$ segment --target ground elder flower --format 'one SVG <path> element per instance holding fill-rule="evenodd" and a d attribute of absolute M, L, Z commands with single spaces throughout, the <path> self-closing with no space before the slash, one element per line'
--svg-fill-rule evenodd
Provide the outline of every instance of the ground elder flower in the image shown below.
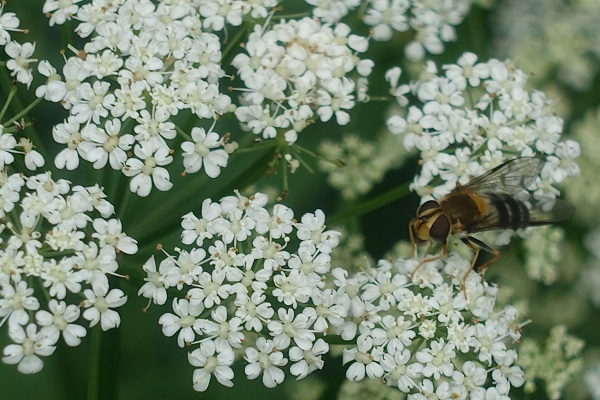
<path fill-rule="evenodd" d="M 228 367 L 233 361 L 230 356 L 247 361 L 245 372 L 249 379 L 261 378 L 268 388 L 283 382 L 288 372 L 303 377 L 323 366 L 321 356 L 327 352 L 328 346 L 316 337 L 315 329 L 322 333 L 328 330 L 332 323 L 342 323 L 344 297 L 325 290 L 324 283 L 330 268 L 330 254 L 337 245 L 337 232 L 326 229 L 324 214 L 320 211 L 294 219 L 294 211 L 280 203 L 267 210 L 267 197 L 260 193 L 247 197 L 238 193 L 215 202 L 209 199 L 203 202 L 200 216 L 190 212 L 182 218 L 182 239 L 188 247 L 177 250 L 179 256 L 169 256 L 160 262 L 153 256 L 143 267 L 149 277 L 138 293 L 158 304 L 165 303 L 163 295 L 174 289 L 173 312 L 164 313 L 159 321 L 166 336 L 178 335 L 179 346 L 190 344 L 192 348 L 189 358 L 191 364 L 202 368 L 194 373 L 194 389 L 205 390 L 211 374 L 228 385 L 233 376 Z M 220 370 L 214 366 L 220 357 L 226 359 Z M 321 304 L 327 304 L 331 318 L 324 314 Z M 211 356 L 211 367 L 206 363 Z"/>
<path fill-rule="evenodd" d="M 127 299 L 122 290 L 111 288 L 108 276 L 118 276 L 118 253 L 134 254 L 137 250 L 137 242 L 122 232 L 120 221 L 110 218 L 114 208 L 103 199 L 104 195 L 98 187 L 73 186 L 66 180 L 54 181 L 49 173 L 26 177 L 19 174 L 9 175 L 4 171 L 0 189 L 3 193 L 4 209 L 10 208 L 10 212 L 4 215 L 0 224 L 0 326 L 7 327 L 12 344 L 5 346 L 3 362 L 18 365 L 19 372 L 38 373 L 44 365 L 39 356 L 51 356 L 60 337 L 70 346 L 78 346 L 87 333 L 82 317 L 93 327 L 99 322 L 103 331 L 120 326 L 120 316 L 115 309 L 123 305 Z M 84 300 L 79 302 L 71 294 L 79 294 Z M 43 286 L 45 295 L 38 292 Z"/>
<path fill-rule="evenodd" d="M 597 75 L 597 64 L 600 58 L 599 28 L 595 21 L 600 12 L 600 7 L 597 2 L 591 1 L 564 4 L 560 1 L 526 0 L 528 1 L 509 1 L 498 4 L 493 17 L 499 23 L 493 24 L 494 46 L 498 56 L 519 60 L 519 67 L 531 74 L 534 82 L 543 84 L 558 81 L 580 92 L 589 89 Z"/>
<path fill-rule="evenodd" d="M 529 277 L 535 280 L 540 281 L 547 285 L 553 284 L 556 280 L 558 276 L 559 263 L 561 259 L 560 243 L 564 242 L 564 232 L 562 228 L 554 227 L 544 227 L 532 231 L 531 234 L 524 243 L 527 254 L 525 261 L 525 268 Z"/>
<path fill-rule="evenodd" d="M 406 32 L 410 30 L 414 31 L 414 37 L 405 49 L 406 57 L 412 61 L 419 61 L 423 59 L 427 52 L 431 54 L 441 54 L 444 50 L 444 43 L 456 40 L 455 26 L 459 25 L 470 11 L 472 0 L 453 0 L 449 1 L 439 0 L 432 1 L 412 0 L 369 0 L 365 8 L 363 20 L 366 24 L 372 27 L 372 36 L 375 41 L 386 41 L 392 38 L 394 32 Z"/>
<path fill-rule="evenodd" d="M 73 3 L 70 7 L 49 1 L 44 5 L 52 15 L 51 23 L 60 24 L 71 18 L 80 22 L 75 32 L 86 40 L 82 50 L 70 49 L 78 54 L 66 58 L 63 68 L 53 68 L 46 62 L 40 65 L 40 72 L 49 79 L 35 94 L 60 104 L 70 113 L 65 122 L 54 129 L 54 139 L 68 148 L 58 154 L 54 163 L 60 168 L 77 169 L 80 159 L 89 162 L 97 169 L 109 166 L 131 178 L 130 191 L 146 197 L 154 187 L 164 192 L 172 188 L 169 175 L 164 167 L 174 161 L 172 154 L 177 134 L 174 118 L 182 113 L 213 122 L 222 114 L 230 111 L 231 99 L 219 90 L 219 80 L 225 76 L 221 66 L 221 43 L 219 37 L 206 29 L 223 30 L 225 24 L 240 25 L 243 15 L 251 11 L 262 13 L 260 4 L 251 7 L 240 1 L 205 2 L 201 6 L 181 5 L 175 9 L 166 3 L 124 1 L 101 6 L 102 2 L 80 5 Z M 229 153 L 235 150 L 234 142 L 222 149 L 214 149 L 220 145 L 226 146 L 223 138 L 213 131 L 201 138 L 196 127 L 191 135 L 194 142 L 184 142 L 182 157 L 176 154 L 187 173 L 198 172 L 202 167 L 209 177 L 216 177 L 227 164 Z M 262 7 L 269 7 L 268 2 L 263 2 Z"/>
<path fill-rule="evenodd" d="M 466 53 L 454 64 L 442 66 L 443 74 L 438 75 L 434 65 L 430 63 L 423 79 L 410 83 L 411 91 L 421 106 L 410 106 L 406 115 L 395 115 L 388 120 L 390 131 L 403 135 L 405 149 L 419 152 L 421 168 L 410 187 L 422 197 L 431 196 L 438 198 L 447 194 L 459 184 L 464 185 L 473 177 L 480 175 L 507 160 L 521 156 L 542 156 L 547 160 L 540 177 L 531 188 L 536 196 L 551 198 L 559 194 L 554 185 L 560 183 L 570 176 L 579 175 L 579 170 L 574 161 L 580 154 L 579 144 L 571 140 L 561 140 L 563 121 L 552 112 L 552 103 L 540 92 L 526 90 L 527 76 L 521 71 L 514 68 L 511 63 L 493 59 L 484 63 L 477 63 L 474 54 Z"/>
<path fill-rule="evenodd" d="M 232 65 L 238 70 L 237 74 L 246 87 L 241 89 L 240 105 L 235 112 L 236 116 L 246 129 L 265 138 L 273 138 L 278 131 L 284 132 L 287 142 L 294 142 L 301 131 L 318 118 L 324 122 L 334 117 L 339 125 L 346 125 L 349 120 L 349 111 L 355 106 L 356 78 L 370 75 L 373 62 L 366 59 L 360 59 L 357 55 L 367 50 L 368 43 L 365 38 L 352 34 L 348 26 L 342 24 L 332 25 L 309 18 L 284 21 L 269 27 L 255 26 L 244 47 L 245 51 L 233 58 Z"/>
<path fill-rule="evenodd" d="M 386 135 L 375 142 L 366 141 L 355 135 L 350 134 L 344 136 L 341 142 L 324 139 L 319 146 L 319 152 L 322 157 L 319 163 L 319 167 L 328 174 L 328 184 L 341 191 L 342 197 L 347 200 L 354 200 L 370 191 L 374 185 L 380 182 L 387 171 L 402 163 L 404 153 L 401 149 L 401 144 L 396 142 L 396 138 L 390 135 Z M 343 162 L 343 166 L 338 165 Z"/>
<path fill-rule="evenodd" d="M 329 351 L 327 336 L 340 337 L 347 342 L 342 361 L 348 365 L 347 376 L 349 380 L 380 379 L 412 397 L 429 390 L 467 397 L 471 394 L 479 396 L 491 387 L 503 395 L 523 382 L 513 346 L 520 336 L 518 314 L 512 306 L 498 309 L 495 304 L 498 290 L 474 274 L 469 275 L 462 290 L 462 278 L 470 266 L 470 261 L 454 253 L 444 259 L 424 265 L 413 280 L 407 275 L 415 267 L 415 260 L 400 258 L 394 263 L 383 260 L 374 268 L 364 268 L 352 275 L 339 267 L 331 271 L 330 257 L 337 249 L 339 233 L 326 229 L 324 214 L 319 211 L 295 219 L 293 211 L 282 204 L 267 209 L 267 197 L 260 193 L 247 197 L 237 193 L 215 202 L 209 199 L 203 202 L 200 217 L 191 212 L 181 219 L 186 248 L 176 249 L 178 256 L 167 254 L 158 269 L 156 257 L 151 257 L 143 267 L 149 277 L 139 294 L 158 304 L 164 303 L 163 294 L 174 293 L 172 310 L 159 318 L 167 336 L 179 335 L 178 344 L 192 346 L 188 361 L 197 369 L 194 373 L 194 389 L 204 391 L 213 377 L 228 386 L 233 382 L 232 364 L 243 357 L 247 379 L 261 378 L 264 386 L 273 387 L 283 382 L 289 374 L 301 378 L 324 366 L 322 356 Z M 247 231 L 242 238 L 239 234 L 242 225 Z"/>
<path fill-rule="evenodd" d="M 530 393 L 536 390 L 536 381 L 541 380 L 545 381 L 546 395 L 550 398 L 560 398 L 564 387 L 572 376 L 579 374 L 583 366 L 583 360 L 578 357 L 583 347 L 583 341 L 568 334 L 565 326 L 557 326 L 552 328 L 543 348 L 537 343 L 531 339 L 524 339 L 519 350 L 519 355 L 525 375 L 525 390 Z"/>
<path fill-rule="evenodd" d="M 450 398 L 471 397 L 485 392 L 486 388 L 493 387 L 506 396 L 511 388 L 520 386 L 518 376 L 522 373 L 517 365 L 512 348 L 520 335 L 516 311 L 510 306 L 497 310 L 495 304 L 497 288 L 491 286 L 474 273 L 468 277 L 464 291 L 460 290 L 462 276 L 470 265 L 470 261 L 453 253 L 444 260 L 424 265 L 411 282 L 407 275 L 414 268 L 415 260 L 400 258 L 393 264 L 383 259 L 373 270 L 359 271 L 356 275 L 353 292 L 363 300 L 363 316 L 355 321 L 359 329 L 357 347 L 345 349 L 344 362 L 352 365 L 347 371 L 347 379 L 360 380 L 366 377 L 376 377 L 408 394 L 408 398 L 417 399 L 425 393 L 444 393 Z M 380 293 L 382 298 L 391 295 L 400 300 L 392 307 L 380 302 L 378 297 L 372 295 L 372 278 L 383 273 L 389 274 L 394 288 L 391 294 Z M 511 379 L 491 376 L 495 366 L 512 371 Z M 349 293 L 348 284 L 338 279 L 335 284 Z M 335 327 L 329 334 L 335 334 L 346 327 Z M 370 323 L 365 323 L 368 311 Z"/>

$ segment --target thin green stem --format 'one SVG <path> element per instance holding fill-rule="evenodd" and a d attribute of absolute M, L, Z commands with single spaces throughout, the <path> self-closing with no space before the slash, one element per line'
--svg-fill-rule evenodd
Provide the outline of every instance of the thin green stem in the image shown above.
<path fill-rule="evenodd" d="M 91 329 L 91 345 L 90 364 L 88 370 L 87 400 L 97 400 L 99 396 L 100 367 L 101 355 L 102 333 L 100 326 L 96 326 Z"/>
<path fill-rule="evenodd" d="M 405 196 L 410 192 L 409 187 L 410 183 L 408 182 L 378 196 L 352 207 L 346 209 L 328 219 L 328 224 L 335 224 L 349 218 L 356 218 L 393 202 Z"/>
<path fill-rule="evenodd" d="M 223 61 L 227 60 L 227 63 L 224 62 L 223 65 L 228 65 L 229 63 L 228 59 L 235 46 L 240 44 L 243 37 L 249 29 L 248 24 L 244 24 L 238 31 L 229 43 L 222 53 L 222 59 Z"/>
<path fill-rule="evenodd" d="M 36 99 L 21 111 L 12 118 L 7 121 L 2 125 L 7 126 L 8 126 L 12 124 L 14 122 L 18 120 L 25 115 L 39 103 L 42 101 L 42 98 L 36 98 Z"/>
<path fill-rule="evenodd" d="M 0 112 L 0 120 L 3 118 L 9 105 L 17 90 L 16 86 L 14 84 L 11 88 L 3 107 L 1 111 Z M 4 124 L 5 127 L 9 125 L 5 124 Z"/>

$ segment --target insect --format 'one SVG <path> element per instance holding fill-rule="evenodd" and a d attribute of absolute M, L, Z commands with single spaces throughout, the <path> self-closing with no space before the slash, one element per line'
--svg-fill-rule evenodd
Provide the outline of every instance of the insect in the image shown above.
<path fill-rule="evenodd" d="M 450 235 L 458 237 L 476 253 L 469 268 L 463 279 L 463 288 L 467 277 L 474 268 L 481 248 L 494 256 L 477 269 L 483 271 L 500 257 L 500 252 L 470 235 L 478 232 L 502 229 L 516 229 L 553 223 L 565 220 L 573 214 L 575 209 L 572 205 L 559 199 L 545 201 L 534 198 L 527 190 L 534 182 L 539 175 L 545 160 L 532 157 L 523 157 L 509 160 L 484 174 L 471 180 L 467 185 L 459 186 L 452 192 L 438 201 L 432 200 L 427 201 L 420 206 L 415 217 L 410 221 L 410 239 L 415 255 L 417 244 L 428 242 L 427 255 L 435 243 L 442 243 L 442 252 L 438 255 L 424 258 L 412 272 L 413 276 L 423 264 L 443 258 L 447 253 L 447 240 Z"/>

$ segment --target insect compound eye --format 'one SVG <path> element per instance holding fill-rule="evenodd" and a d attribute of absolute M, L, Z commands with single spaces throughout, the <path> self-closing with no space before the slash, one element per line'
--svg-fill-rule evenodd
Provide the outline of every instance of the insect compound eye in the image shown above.
<path fill-rule="evenodd" d="M 448 219 L 444 214 L 440 214 L 435 220 L 431 226 L 429 231 L 429 235 L 434 241 L 442 242 L 446 241 L 450 231 L 450 223 Z"/>
<path fill-rule="evenodd" d="M 438 202 L 433 200 L 429 200 L 424 203 L 418 208 L 417 215 L 419 216 L 423 213 L 429 210 L 434 209 L 439 209 L 439 207 L 440 207 Z"/>

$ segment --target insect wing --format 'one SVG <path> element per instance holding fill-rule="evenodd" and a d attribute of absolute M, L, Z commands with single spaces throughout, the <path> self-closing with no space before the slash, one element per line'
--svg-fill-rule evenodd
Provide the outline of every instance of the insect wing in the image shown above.
<path fill-rule="evenodd" d="M 573 215 L 575 211 L 575 207 L 571 204 L 560 199 L 556 199 L 542 200 L 532 199 L 532 205 L 531 203 L 529 226 L 533 226 L 542 225 L 559 222 L 567 219 Z"/>
<path fill-rule="evenodd" d="M 454 193 L 464 193 L 484 199 L 487 206 L 483 215 L 477 221 L 465 227 L 468 233 L 499 229 L 516 229 L 559 222 L 568 218 L 574 213 L 574 207 L 570 204 L 559 199 L 549 198 L 537 198 L 527 191 L 539 176 L 544 164 L 543 160 L 532 157 L 523 157 L 510 160 L 486 173 L 473 179 L 466 185 L 458 188 Z"/>
<path fill-rule="evenodd" d="M 467 184 L 459 188 L 454 192 L 475 192 L 479 193 L 492 192 L 514 195 L 524 191 L 534 182 L 539 175 L 545 161 L 532 157 L 523 157 L 510 160 L 500 165 L 486 173 L 473 179 Z"/>

